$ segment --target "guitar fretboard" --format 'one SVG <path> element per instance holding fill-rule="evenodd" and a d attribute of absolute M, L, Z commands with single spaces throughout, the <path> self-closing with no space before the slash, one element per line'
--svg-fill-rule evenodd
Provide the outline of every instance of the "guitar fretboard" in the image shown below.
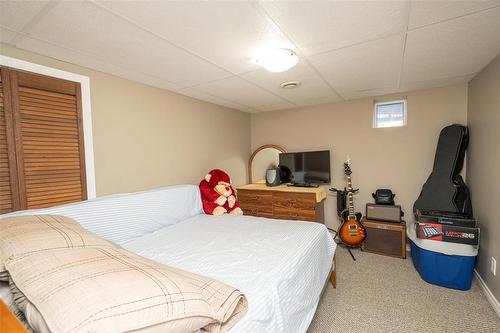
<path fill-rule="evenodd" d="M 353 196 L 352 190 L 353 190 L 352 186 L 351 177 L 349 174 L 347 177 L 347 181 L 348 199 L 348 206 L 349 218 L 355 218 L 355 213 L 354 209 Z"/>

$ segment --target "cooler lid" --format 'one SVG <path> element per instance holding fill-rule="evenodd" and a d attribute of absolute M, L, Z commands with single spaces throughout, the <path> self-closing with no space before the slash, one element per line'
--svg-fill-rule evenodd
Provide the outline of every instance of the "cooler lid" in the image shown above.
<path fill-rule="evenodd" d="M 416 244 L 420 248 L 431 251 L 442 253 L 448 255 L 471 256 L 477 256 L 479 245 L 472 245 L 430 240 L 423 239 L 417 238 L 416 233 L 416 226 L 414 222 L 409 222 L 406 229 L 408 238 Z"/>

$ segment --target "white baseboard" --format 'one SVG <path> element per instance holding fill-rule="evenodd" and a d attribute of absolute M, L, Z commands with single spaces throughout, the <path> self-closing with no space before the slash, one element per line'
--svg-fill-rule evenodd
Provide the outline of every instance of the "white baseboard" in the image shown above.
<path fill-rule="evenodd" d="M 492 306 L 497 315 L 500 317 L 500 304 L 499 302 L 490 290 L 482 278 L 477 271 L 478 270 L 474 270 L 474 274 L 477 280 L 487 299 Z"/>

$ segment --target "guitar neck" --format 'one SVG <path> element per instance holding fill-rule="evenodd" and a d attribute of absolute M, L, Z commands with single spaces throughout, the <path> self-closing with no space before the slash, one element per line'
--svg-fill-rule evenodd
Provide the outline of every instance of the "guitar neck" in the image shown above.
<path fill-rule="evenodd" d="M 355 216 L 354 205 L 353 200 L 353 196 L 352 189 L 353 191 L 352 185 L 351 178 L 350 174 L 347 178 L 348 202 L 348 206 L 349 218 L 354 218 Z"/>

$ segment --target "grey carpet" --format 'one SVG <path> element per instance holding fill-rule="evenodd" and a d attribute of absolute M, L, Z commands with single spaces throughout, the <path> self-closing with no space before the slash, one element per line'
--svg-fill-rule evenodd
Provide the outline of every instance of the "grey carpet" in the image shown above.
<path fill-rule="evenodd" d="M 307 333 L 352 332 L 474 332 L 500 332 L 500 320 L 483 294 L 475 278 L 471 289 L 465 292 L 448 289 L 429 284 L 422 280 L 414 268 L 410 257 L 405 260 L 357 251 L 353 252 L 358 260 L 354 263 L 346 250 L 338 247 L 337 254 L 338 271 L 337 276 L 337 289 L 328 286 L 320 302 L 318 309 Z"/>

